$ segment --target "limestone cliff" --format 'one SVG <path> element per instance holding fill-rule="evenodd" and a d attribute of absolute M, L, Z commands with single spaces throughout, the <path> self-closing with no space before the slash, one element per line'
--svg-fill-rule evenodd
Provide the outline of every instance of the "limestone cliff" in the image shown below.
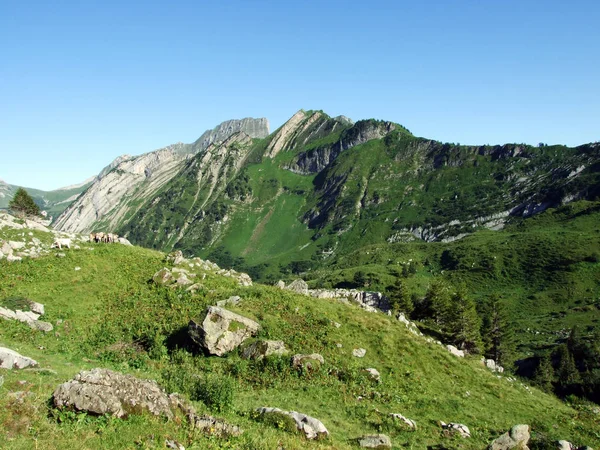
<path fill-rule="evenodd" d="M 57 219 L 55 227 L 60 230 L 72 232 L 88 232 L 94 230 L 115 230 L 129 217 L 133 216 L 148 198 L 152 198 L 180 171 L 184 169 L 186 161 L 195 154 L 203 154 L 206 159 L 212 154 L 211 148 L 219 145 L 234 135 L 243 135 L 247 139 L 265 137 L 268 133 L 268 120 L 263 118 L 259 119 L 246 118 L 239 120 L 232 120 L 224 122 L 213 129 L 207 131 L 193 144 L 178 143 L 161 149 L 138 156 L 123 155 L 117 158 L 100 172 L 93 184 Z"/>

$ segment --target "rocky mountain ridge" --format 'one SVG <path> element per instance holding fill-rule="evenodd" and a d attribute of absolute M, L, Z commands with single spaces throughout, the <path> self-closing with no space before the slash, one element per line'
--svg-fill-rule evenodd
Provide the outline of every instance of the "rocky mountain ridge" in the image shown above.
<path fill-rule="evenodd" d="M 231 135 L 241 133 L 250 138 L 262 138 L 268 134 L 268 120 L 246 118 L 239 120 L 232 120 L 224 122 L 213 129 L 206 131 L 194 144 L 185 144 L 179 143 L 138 156 L 123 155 L 117 158 L 101 171 L 94 182 L 85 193 L 72 204 L 56 222 L 56 228 L 64 231 L 75 232 L 87 232 L 96 229 L 114 230 L 122 224 L 126 218 L 136 213 L 145 200 L 158 194 L 165 184 L 184 168 L 186 161 L 194 155 L 207 152 L 213 146 L 227 140 Z"/>
<path fill-rule="evenodd" d="M 163 250 L 177 249 L 205 256 L 215 253 L 243 259 L 250 264 L 278 264 L 300 259 L 318 261 L 370 244 L 414 240 L 449 242 L 463 237 L 480 228 L 499 230 L 516 217 L 527 217 L 577 199 L 593 198 L 599 191 L 600 146 L 596 143 L 575 147 L 508 144 L 500 146 L 463 146 L 416 137 L 400 124 L 370 119 L 354 122 L 344 117 L 332 118 L 323 112 L 300 110 L 276 131 L 264 138 L 264 118 L 253 122 L 225 123 L 205 134 L 193 144 L 181 144 L 137 157 L 117 160 L 102 173 L 98 181 L 58 219 L 57 228 L 70 231 L 113 230 L 142 245 Z M 255 135 L 234 130 L 245 127 Z M 190 153 L 192 147 L 202 149 Z"/>

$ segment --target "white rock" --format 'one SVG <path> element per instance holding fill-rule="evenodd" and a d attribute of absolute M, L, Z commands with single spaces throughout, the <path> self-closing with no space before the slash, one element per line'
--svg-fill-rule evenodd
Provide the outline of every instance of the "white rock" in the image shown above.
<path fill-rule="evenodd" d="M 366 349 L 362 348 L 358 348 L 353 350 L 352 352 L 353 356 L 360 358 L 364 357 L 366 354 Z"/>
<path fill-rule="evenodd" d="M 390 416 L 406 424 L 409 428 L 414 429 L 416 429 L 416 422 L 413 420 L 406 417 L 401 414 L 395 413 L 391 413 Z"/>
<path fill-rule="evenodd" d="M 379 372 L 377 369 L 373 368 L 368 368 L 364 370 L 369 373 L 370 377 L 374 380 L 378 382 L 381 381 L 381 377 Z"/>
<path fill-rule="evenodd" d="M 464 351 L 459 349 L 452 345 L 447 345 L 447 350 L 454 355 L 458 357 L 464 357 L 465 355 Z"/>
<path fill-rule="evenodd" d="M 30 358 L 23 356 L 16 352 L 8 348 L 0 347 L 0 368 L 9 369 L 24 369 L 22 368 L 37 366 L 38 363 L 34 360 Z"/>
<path fill-rule="evenodd" d="M 21 249 L 25 247 L 25 242 L 17 241 L 9 241 L 8 243 L 13 250 Z"/>

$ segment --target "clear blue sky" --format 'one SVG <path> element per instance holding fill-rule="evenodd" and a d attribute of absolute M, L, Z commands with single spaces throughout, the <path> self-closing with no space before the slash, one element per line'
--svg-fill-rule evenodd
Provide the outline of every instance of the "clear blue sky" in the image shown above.
<path fill-rule="evenodd" d="M 579 144 L 600 139 L 600 1 L 506 0 L 452 1 L 251 1 L 58 1 L 0 1 L 0 178 L 10 183 L 49 190 L 80 181 L 95 174 L 121 153 L 140 154 L 180 141 L 192 142 L 204 131 L 230 118 L 268 117 L 272 131 L 299 109 L 322 109 L 330 115 L 344 114 L 355 120 L 372 117 L 400 122 L 417 135 L 462 144 L 490 144 L 510 142 Z"/>

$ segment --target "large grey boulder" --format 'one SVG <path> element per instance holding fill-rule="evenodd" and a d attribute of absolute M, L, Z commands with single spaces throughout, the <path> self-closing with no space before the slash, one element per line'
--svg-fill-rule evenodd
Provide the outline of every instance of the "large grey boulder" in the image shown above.
<path fill-rule="evenodd" d="M 459 349 L 452 345 L 447 345 L 447 350 L 454 355 L 458 357 L 464 357 L 465 355 L 464 351 Z"/>
<path fill-rule="evenodd" d="M 7 348 L 0 347 L 0 368 L 7 369 L 23 369 L 29 367 L 33 367 L 39 365 L 36 361 L 28 357 L 23 356 L 17 352 Z"/>
<path fill-rule="evenodd" d="M 255 335 L 260 329 L 260 325 L 252 320 L 240 315 L 216 306 L 209 306 L 206 311 L 204 318 L 201 322 L 191 320 L 189 324 L 188 331 L 191 339 L 212 355 L 222 356 L 238 347 L 243 341 Z"/>
<path fill-rule="evenodd" d="M 490 450 L 509 450 L 513 449 L 524 450 L 528 450 L 527 444 L 530 438 L 529 425 L 515 425 L 510 430 L 493 441 L 488 448 Z"/>
<path fill-rule="evenodd" d="M 353 349 L 352 353 L 354 357 L 363 358 L 366 354 L 366 349 L 362 348 L 355 348 L 357 349 Z"/>
<path fill-rule="evenodd" d="M 308 285 L 305 281 L 301 279 L 297 279 L 288 285 L 283 288 L 300 294 L 308 295 L 309 294 Z"/>
<path fill-rule="evenodd" d="M 315 439 L 328 436 L 329 432 L 328 431 L 321 421 L 305 414 L 294 411 L 285 411 L 278 408 L 264 407 L 257 409 L 257 412 L 262 415 L 275 414 L 285 415 L 290 417 L 293 419 L 296 426 L 299 431 L 303 432 L 307 439 Z"/>
<path fill-rule="evenodd" d="M 101 415 L 112 415 L 118 417 L 124 417 L 130 414 L 148 412 L 157 416 L 161 415 L 170 418 L 174 417 L 169 398 L 155 381 L 144 380 L 107 369 L 97 368 L 87 371 L 82 371 L 71 380 L 58 386 L 53 395 L 54 406 L 58 408 L 66 408 Z"/>
<path fill-rule="evenodd" d="M 390 439 L 387 435 L 383 434 L 376 434 L 372 435 L 365 435 L 357 439 L 359 446 L 363 448 L 378 449 L 392 449 L 392 443 Z"/>
<path fill-rule="evenodd" d="M 313 371 L 318 370 L 321 365 L 325 363 L 323 356 L 317 353 L 311 354 L 297 354 L 293 356 L 291 362 L 294 369 L 305 371 Z"/>
<path fill-rule="evenodd" d="M 242 351 L 242 358 L 247 359 L 261 360 L 270 355 L 284 355 L 288 353 L 288 350 L 283 341 L 269 340 L 260 340 L 253 343 L 247 347 Z"/>

